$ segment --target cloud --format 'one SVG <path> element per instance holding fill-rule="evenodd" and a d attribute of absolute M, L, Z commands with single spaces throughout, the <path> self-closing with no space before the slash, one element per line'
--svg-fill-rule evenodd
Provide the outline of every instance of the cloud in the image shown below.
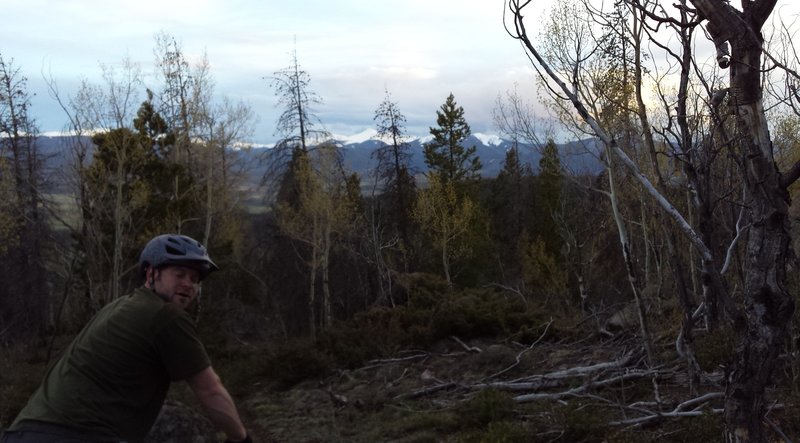
<path fill-rule="evenodd" d="M 494 97 L 530 73 L 517 68 L 527 60 L 516 43 L 506 35 L 502 25 L 503 3 L 484 0 L 357 0 L 286 2 L 268 2 L 253 0 L 135 0 L 53 2 L 49 0 L 28 0 L 4 5 L 4 15 L 9 18 L 0 29 L 0 49 L 4 57 L 13 57 L 29 78 L 40 78 L 43 68 L 57 80 L 64 95 L 72 94 L 81 77 L 93 82 L 101 82 L 99 63 L 115 64 L 127 56 L 141 64 L 148 87 L 155 87 L 154 35 L 162 31 L 176 37 L 189 61 L 207 55 L 218 94 L 249 103 L 260 120 L 255 129 L 256 142 L 271 142 L 279 112 L 267 77 L 291 64 L 290 53 L 296 49 L 300 65 L 312 76 L 311 88 L 326 101 L 318 110 L 326 125 L 339 128 L 351 127 L 354 134 L 373 125 L 373 114 L 388 88 L 409 120 L 409 130 L 424 130 L 435 123 L 435 112 L 450 92 L 455 93 L 475 128 L 488 130 Z M 41 80 L 29 82 L 35 97 L 34 110 L 43 131 L 60 130 L 66 121 Z"/>

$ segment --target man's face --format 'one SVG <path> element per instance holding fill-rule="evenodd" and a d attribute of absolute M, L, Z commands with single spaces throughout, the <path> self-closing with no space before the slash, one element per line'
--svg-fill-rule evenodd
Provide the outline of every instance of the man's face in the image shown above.
<path fill-rule="evenodd" d="M 167 266 L 159 269 L 150 268 L 147 273 L 146 286 L 151 289 L 164 296 L 170 301 L 179 305 L 185 310 L 196 296 L 200 283 L 200 275 L 198 271 L 191 268 L 180 266 Z"/>

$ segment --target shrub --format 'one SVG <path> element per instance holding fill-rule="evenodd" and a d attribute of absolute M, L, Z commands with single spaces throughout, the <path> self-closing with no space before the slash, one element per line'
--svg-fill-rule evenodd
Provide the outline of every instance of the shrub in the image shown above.
<path fill-rule="evenodd" d="M 536 440 L 533 440 L 524 423 L 511 421 L 501 421 L 499 422 L 490 422 L 486 428 L 460 436 L 459 441 L 466 443 L 527 443 Z"/>
<path fill-rule="evenodd" d="M 560 409 L 561 423 L 563 430 L 561 441 L 570 442 L 599 442 L 605 440 L 605 436 L 608 430 L 608 419 L 606 411 L 598 408 L 581 405 L 576 402 L 564 406 Z"/>
<path fill-rule="evenodd" d="M 341 322 L 320 333 L 318 340 L 318 346 L 331 356 L 339 364 L 346 367 L 356 367 L 371 359 L 378 358 L 394 351 L 401 344 L 407 341 L 407 333 L 400 324 L 398 318 L 390 309 L 382 307 L 375 307 L 364 312 L 357 314 L 349 322 Z"/>
<path fill-rule="evenodd" d="M 717 366 L 730 362 L 733 356 L 734 348 L 734 335 L 728 326 L 719 325 L 721 326 L 705 335 L 699 336 L 695 339 L 695 352 L 698 363 L 703 371 L 711 372 L 717 369 Z"/>
<path fill-rule="evenodd" d="M 323 376 L 329 372 L 330 359 L 310 342 L 298 340 L 284 345 L 269 355 L 264 363 L 266 375 L 277 384 L 278 389 L 287 389 L 304 380 Z"/>
<path fill-rule="evenodd" d="M 458 409 L 461 423 L 466 426 L 479 428 L 484 427 L 491 423 L 502 421 L 512 418 L 515 414 L 515 402 L 508 394 L 492 389 L 487 389 L 479 392 L 476 396 L 460 405 Z"/>

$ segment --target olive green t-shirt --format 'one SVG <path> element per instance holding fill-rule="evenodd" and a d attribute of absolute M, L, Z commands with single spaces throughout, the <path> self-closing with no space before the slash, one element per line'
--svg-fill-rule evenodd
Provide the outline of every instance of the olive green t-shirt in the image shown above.
<path fill-rule="evenodd" d="M 43 382 L 13 423 L 11 429 L 23 429 L 39 423 L 60 425 L 92 436 L 105 437 L 131 442 L 141 441 L 147 435 L 161 408 L 171 381 L 178 381 L 196 374 L 210 366 L 209 358 L 197 336 L 195 325 L 187 313 L 176 304 L 168 303 L 148 289 L 140 288 L 104 307 L 76 337 L 59 360 L 50 368 Z"/>

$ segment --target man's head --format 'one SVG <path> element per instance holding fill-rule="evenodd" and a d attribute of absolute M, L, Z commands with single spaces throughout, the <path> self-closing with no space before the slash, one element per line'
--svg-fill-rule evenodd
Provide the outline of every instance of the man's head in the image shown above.
<path fill-rule="evenodd" d="M 152 290 L 168 301 L 180 305 L 184 310 L 188 307 L 197 295 L 200 284 L 200 275 L 197 270 L 187 267 L 176 265 L 166 265 L 158 268 L 150 266 L 146 269 L 145 287 Z"/>
<path fill-rule="evenodd" d="M 195 296 L 200 282 L 210 273 L 218 269 L 209 256 L 204 246 L 197 241 L 187 236 L 176 234 L 164 234 L 151 239 L 141 253 L 139 263 L 142 274 L 145 278 L 145 286 L 157 292 L 170 301 L 177 303 L 186 308 Z"/>

